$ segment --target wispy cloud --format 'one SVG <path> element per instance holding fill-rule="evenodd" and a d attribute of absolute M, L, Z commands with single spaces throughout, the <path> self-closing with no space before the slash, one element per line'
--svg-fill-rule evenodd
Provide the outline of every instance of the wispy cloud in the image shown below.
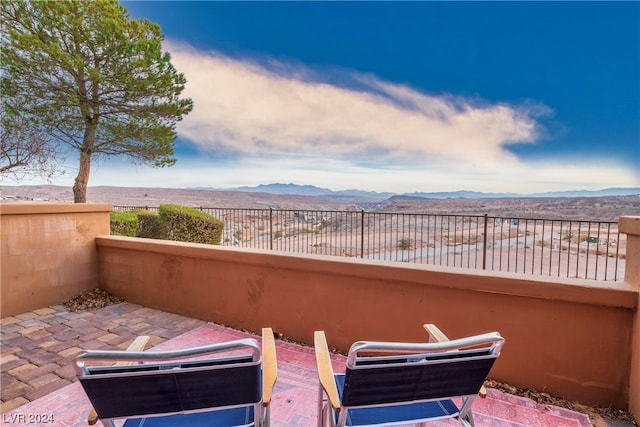
<path fill-rule="evenodd" d="M 513 154 L 506 149 L 507 144 L 514 142 L 533 142 L 538 136 L 535 112 L 503 104 L 476 105 L 461 98 L 427 95 L 407 87 L 382 81 L 372 76 L 352 74 L 350 78 L 359 82 L 358 88 L 341 87 L 320 81 L 314 73 L 300 66 L 257 62 L 226 57 L 216 52 L 202 52 L 181 44 L 168 44 L 174 64 L 187 76 L 188 84 L 185 94 L 194 99 L 195 109 L 179 126 L 180 134 L 204 149 L 232 150 L 248 154 L 282 154 L 325 155 L 329 153 L 337 157 L 394 164 L 419 163 L 426 165 L 443 162 L 489 161 L 494 162 L 515 161 Z"/>

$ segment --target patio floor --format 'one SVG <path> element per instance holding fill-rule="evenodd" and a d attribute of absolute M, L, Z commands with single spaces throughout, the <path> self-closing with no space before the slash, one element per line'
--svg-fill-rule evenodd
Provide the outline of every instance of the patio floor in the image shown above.
<path fill-rule="evenodd" d="M 198 320 L 156 310 L 129 303 L 123 303 L 99 309 L 77 313 L 67 311 L 63 306 L 55 306 L 2 319 L 1 340 L 1 426 L 23 426 L 38 416 L 49 425 L 62 426 L 85 426 L 90 405 L 75 377 L 71 364 L 73 357 L 83 349 L 101 349 L 126 348 L 137 335 L 150 335 L 149 349 L 165 350 L 195 346 L 252 336 L 251 334 Z M 272 426 L 277 427 L 299 427 L 316 425 L 317 380 L 313 348 L 277 340 L 278 377 L 272 402 Z M 477 427 L 520 426 L 579 427 L 592 425 L 587 415 L 553 406 L 537 404 L 531 400 L 489 389 L 487 399 L 476 399 L 474 413 Z M 344 370 L 344 356 L 333 354 L 334 370 Z M 460 425 L 449 421 L 429 424 L 435 426 Z"/>

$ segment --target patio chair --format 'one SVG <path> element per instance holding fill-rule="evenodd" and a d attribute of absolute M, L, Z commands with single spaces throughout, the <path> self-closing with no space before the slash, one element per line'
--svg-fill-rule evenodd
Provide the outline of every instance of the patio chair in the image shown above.
<path fill-rule="evenodd" d="M 274 336 L 271 328 L 263 328 L 262 333 L 262 351 L 255 339 L 250 338 L 173 351 L 152 352 L 134 351 L 84 351 L 74 360 L 74 367 L 81 383 L 97 415 L 104 425 L 115 426 L 114 420 L 125 419 L 124 427 L 207 426 L 269 426 L 270 420 L 269 406 L 277 372 Z M 87 365 L 86 361 L 120 361 L 117 365 Z"/>
<path fill-rule="evenodd" d="M 442 342 L 418 343 L 359 341 L 351 346 L 347 357 L 345 374 L 334 374 L 324 331 L 315 331 L 314 342 L 319 377 L 318 410 L 318 426 L 379 426 L 403 424 L 417 424 L 448 418 L 458 419 L 463 426 L 474 426 L 471 407 L 502 348 L 505 339 L 496 332 L 459 339 L 449 340 L 444 335 L 432 338 Z"/>

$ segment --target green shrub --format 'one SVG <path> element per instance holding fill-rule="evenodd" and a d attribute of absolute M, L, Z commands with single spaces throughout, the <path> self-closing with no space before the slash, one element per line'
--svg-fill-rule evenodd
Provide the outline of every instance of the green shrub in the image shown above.
<path fill-rule="evenodd" d="M 159 215 L 157 212 L 142 210 L 140 211 L 136 211 L 137 217 L 137 237 L 157 239 L 165 239 Z"/>
<path fill-rule="evenodd" d="M 112 235 L 134 237 L 135 238 L 138 224 L 138 219 L 136 213 L 129 211 L 110 212 L 110 234 Z"/>
<path fill-rule="evenodd" d="M 213 244 L 220 244 L 224 225 L 223 222 L 208 214 L 197 209 L 178 205 L 168 204 L 161 204 L 158 209 L 161 228 L 165 239 L 177 241 Z"/>
<path fill-rule="evenodd" d="M 136 210 L 110 213 L 111 229 L 111 234 L 123 236 L 173 240 L 198 243 L 220 244 L 224 223 L 210 215 L 193 208 L 177 205 L 164 204 L 159 207 L 158 212 L 143 210 Z"/>

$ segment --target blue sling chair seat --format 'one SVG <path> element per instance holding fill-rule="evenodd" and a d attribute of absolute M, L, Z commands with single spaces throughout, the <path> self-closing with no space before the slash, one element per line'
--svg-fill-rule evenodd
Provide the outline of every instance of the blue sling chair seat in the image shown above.
<path fill-rule="evenodd" d="M 426 343 L 414 343 L 359 341 L 353 344 L 348 352 L 345 374 L 334 374 L 324 331 L 315 331 L 314 342 L 320 384 L 318 400 L 318 426 L 380 426 L 419 423 L 454 417 L 464 426 L 474 426 L 471 408 L 474 400 L 483 390 L 483 384 L 504 343 L 504 338 L 495 332 L 450 341 L 435 325 L 424 325 L 434 342 Z"/>
<path fill-rule="evenodd" d="M 93 406 L 90 416 L 90 424 L 100 419 L 106 425 L 115 425 L 113 420 L 126 418 L 125 427 L 211 426 L 269 426 L 269 406 L 277 372 L 274 337 L 271 328 L 263 328 L 262 333 L 262 350 L 255 339 L 249 338 L 182 350 L 158 352 L 128 351 L 83 351 L 75 360 L 74 366 L 80 382 Z M 119 361 L 116 365 L 88 366 L 85 361 Z"/>

